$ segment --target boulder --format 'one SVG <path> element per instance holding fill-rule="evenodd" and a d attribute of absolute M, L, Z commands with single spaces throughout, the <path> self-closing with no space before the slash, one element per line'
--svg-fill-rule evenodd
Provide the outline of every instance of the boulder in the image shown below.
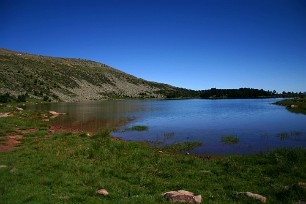
<path fill-rule="evenodd" d="M 50 111 L 48 112 L 52 115 L 51 118 L 59 117 L 57 116 L 62 115 L 66 114 L 65 113 L 61 113 L 54 111 Z"/>
<path fill-rule="evenodd" d="M 194 193 L 187 191 L 183 190 L 179 190 L 177 191 L 170 191 L 162 194 L 162 196 L 163 196 L 169 200 L 171 202 L 177 202 L 194 203 L 201 203 L 202 198 L 201 195 L 199 195 L 195 196 Z"/>
<path fill-rule="evenodd" d="M 50 111 L 48 112 L 52 115 L 62 115 L 66 113 L 62 113 L 54 111 Z"/>
<path fill-rule="evenodd" d="M 100 189 L 96 191 L 96 194 L 104 195 L 105 196 L 109 195 L 108 191 L 107 191 L 104 189 Z"/>

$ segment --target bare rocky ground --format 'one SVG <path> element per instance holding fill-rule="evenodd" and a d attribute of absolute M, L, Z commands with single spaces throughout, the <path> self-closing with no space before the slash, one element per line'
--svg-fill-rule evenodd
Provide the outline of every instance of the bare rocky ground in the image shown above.
<path fill-rule="evenodd" d="M 75 79 L 75 81 L 79 86 L 74 88 L 70 88 L 62 87 L 66 89 L 73 94 L 66 94 L 58 90 L 50 90 L 58 96 L 61 101 L 70 102 L 80 101 L 103 100 L 110 98 L 110 95 L 124 98 L 139 98 L 142 93 L 146 93 L 146 97 L 151 98 L 163 98 L 165 96 L 153 93 L 154 91 L 158 91 L 159 89 L 146 85 L 138 85 L 131 83 L 124 79 L 119 79 L 115 77 L 111 77 L 111 79 L 115 85 L 105 84 L 98 86 L 91 83 L 85 80 L 81 80 Z"/>

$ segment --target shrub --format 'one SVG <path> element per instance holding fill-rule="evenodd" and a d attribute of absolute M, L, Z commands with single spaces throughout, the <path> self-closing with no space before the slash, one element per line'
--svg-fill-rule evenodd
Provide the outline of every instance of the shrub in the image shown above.
<path fill-rule="evenodd" d="M 26 102 L 27 94 L 22 94 L 24 95 L 18 95 L 16 101 L 19 102 Z"/>
<path fill-rule="evenodd" d="M 9 93 L 4 94 L 0 95 L 0 103 L 5 103 L 10 102 L 12 98 Z"/>

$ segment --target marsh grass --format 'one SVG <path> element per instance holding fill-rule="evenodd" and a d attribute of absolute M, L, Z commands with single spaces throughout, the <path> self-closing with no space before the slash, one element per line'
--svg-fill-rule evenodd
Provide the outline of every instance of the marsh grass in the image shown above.
<path fill-rule="evenodd" d="M 295 131 L 293 132 L 286 132 L 278 133 L 276 136 L 281 139 L 284 140 L 282 139 L 287 139 L 289 138 L 302 136 L 304 134 L 303 132 L 299 132 Z"/>
<path fill-rule="evenodd" d="M 149 129 L 148 126 L 144 126 L 136 125 L 138 126 L 133 126 L 124 130 L 128 131 L 147 131 Z"/>
<path fill-rule="evenodd" d="M 183 189 L 202 195 L 203 199 L 202 203 L 236 203 L 240 204 L 249 203 L 259 203 L 255 200 L 244 196 L 237 195 L 237 192 L 248 191 L 260 194 L 268 198 L 268 203 L 276 204 L 295 203 L 306 198 L 306 190 L 299 183 L 306 183 L 306 149 L 283 149 L 257 155 L 243 156 L 228 156 L 214 160 L 204 160 L 193 155 L 177 154 L 161 154 L 158 147 L 152 147 L 140 142 L 116 140 L 112 139 L 109 130 L 102 130 L 90 137 L 86 136 L 82 133 L 54 133 L 46 137 L 30 137 L 25 140 L 13 151 L 0 153 L 0 166 L 5 164 L 6 168 L 0 168 L 0 193 L 1 203 L 116 203 L 170 203 L 160 195 L 167 191 Z M 0 123 L 5 128 L 14 127 L 14 123 L 27 128 L 35 128 L 48 125 L 38 122 L 28 121 L 21 118 L 5 120 L 5 124 Z M 95 194 L 96 189 L 105 188 L 110 194 L 106 197 Z"/>
<path fill-rule="evenodd" d="M 221 139 L 222 143 L 229 144 L 235 144 L 239 143 L 240 140 L 237 136 L 233 135 L 228 135 L 230 136 L 225 136 L 221 137 Z"/>
<path fill-rule="evenodd" d="M 174 132 L 165 132 L 167 133 L 163 133 L 165 134 L 163 135 L 165 140 L 172 138 L 176 135 L 175 134 Z"/>

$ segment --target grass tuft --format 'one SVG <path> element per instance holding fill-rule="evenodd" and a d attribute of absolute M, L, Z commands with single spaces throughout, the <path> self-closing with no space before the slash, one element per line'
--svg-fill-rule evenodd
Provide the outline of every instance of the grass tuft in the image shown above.
<path fill-rule="evenodd" d="M 239 143 L 239 138 L 237 136 L 229 135 L 230 136 L 225 136 L 221 137 L 221 139 L 222 143 L 229 144 L 235 144 Z"/>
<path fill-rule="evenodd" d="M 128 131 L 147 131 L 149 129 L 148 126 L 133 126 L 130 128 L 125 129 Z"/>

